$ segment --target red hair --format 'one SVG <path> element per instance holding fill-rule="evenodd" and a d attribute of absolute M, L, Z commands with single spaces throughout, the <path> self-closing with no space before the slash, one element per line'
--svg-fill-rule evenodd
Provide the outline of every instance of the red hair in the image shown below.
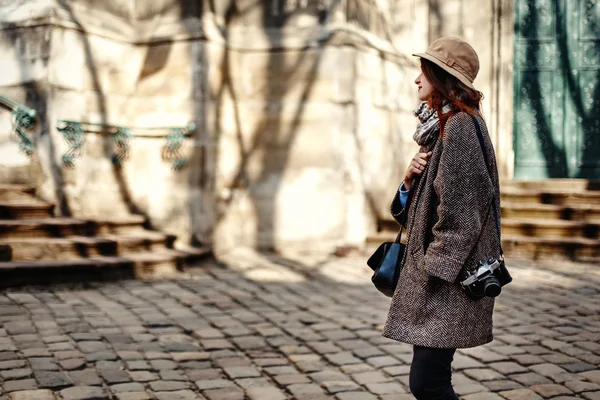
<path fill-rule="evenodd" d="M 471 115 L 476 115 L 480 108 L 480 103 L 483 98 L 483 94 L 481 92 L 471 88 L 432 62 L 428 60 L 421 58 L 421 69 L 426 79 L 430 82 L 434 89 L 432 94 L 428 101 L 430 107 L 436 110 L 440 119 L 440 135 L 443 136 L 445 122 L 453 115 L 459 112 L 465 112 Z M 450 103 L 452 107 L 451 111 L 445 114 L 441 111 L 445 103 Z"/>

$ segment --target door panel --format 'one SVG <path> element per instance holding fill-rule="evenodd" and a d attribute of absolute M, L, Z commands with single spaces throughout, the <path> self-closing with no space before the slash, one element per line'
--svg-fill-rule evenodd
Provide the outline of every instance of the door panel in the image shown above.
<path fill-rule="evenodd" d="M 600 0 L 516 0 L 515 13 L 514 145 L 515 155 L 515 178 L 533 179 L 577 177 L 600 180 Z"/>

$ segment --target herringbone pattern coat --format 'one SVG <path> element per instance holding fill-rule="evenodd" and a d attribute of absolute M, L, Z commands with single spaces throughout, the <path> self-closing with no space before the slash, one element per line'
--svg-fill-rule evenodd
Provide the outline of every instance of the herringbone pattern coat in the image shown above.
<path fill-rule="evenodd" d="M 443 138 L 437 140 L 428 164 L 419 181 L 413 185 L 406 209 L 402 209 L 396 194 L 392 203 L 392 213 L 395 219 L 408 228 L 408 239 L 404 266 L 391 304 L 383 335 L 389 338 L 415 345 L 439 348 L 464 348 L 482 345 L 492 340 L 492 315 L 495 300 L 488 297 L 475 302 L 467 296 L 457 281 L 458 275 L 465 265 L 474 266 L 477 261 L 500 256 L 500 246 L 491 205 L 494 194 L 499 211 L 499 183 L 494 151 L 483 119 L 478 118 L 484 139 L 486 155 L 490 165 L 486 166 L 472 117 L 465 113 L 457 113 L 446 122 Z"/>

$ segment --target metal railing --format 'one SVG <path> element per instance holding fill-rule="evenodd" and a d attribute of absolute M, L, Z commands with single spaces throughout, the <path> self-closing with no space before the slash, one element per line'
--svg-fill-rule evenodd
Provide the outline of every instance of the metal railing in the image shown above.
<path fill-rule="evenodd" d="M 81 156 L 85 142 L 85 134 L 91 133 L 110 136 L 114 146 L 113 165 L 122 166 L 124 161 L 128 159 L 132 140 L 136 138 L 166 138 L 166 143 L 162 151 L 163 159 L 171 161 L 174 170 L 180 170 L 187 166 L 188 161 L 181 155 L 181 148 L 185 140 L 192 137 L 192 132 L 196 130 L 196 125 L 191 123 L 184 127 L 131 127 L 58 119 L 57 124 L 57 130 L 61 132 L 69 147 L 62 157 L 63 166 L 70 168 L 74 167 L 76 158 Z M 148 132 L 164 131 L 169 132 L 162 134 L 150 133 Z M 132 131 L 136 131 L 135 135 Z"/>
<path fill-rule="evenodd" d="M 27 130 L 31 129 L 35 126 L 37 118 L 37 114 L 36 110 L 27 107 L 3 96 L 0 96 L 0 105 L 11 112 L 14 118 L 12 129 L 16 134 L 19 140 L 19 149 L 29 156 L 32 155 L 34 151 L 34 143 L 27 133 Z"/>

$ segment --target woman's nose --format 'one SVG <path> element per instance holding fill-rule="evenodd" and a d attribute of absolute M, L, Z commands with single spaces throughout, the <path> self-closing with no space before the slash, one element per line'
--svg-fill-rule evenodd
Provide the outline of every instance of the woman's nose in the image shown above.
<path fill-rule="evenodd" d="M 417 77 L 414 82 L 415 84 L 419 84 L 421 79 L 421 75 L 417 76 Z"/>

